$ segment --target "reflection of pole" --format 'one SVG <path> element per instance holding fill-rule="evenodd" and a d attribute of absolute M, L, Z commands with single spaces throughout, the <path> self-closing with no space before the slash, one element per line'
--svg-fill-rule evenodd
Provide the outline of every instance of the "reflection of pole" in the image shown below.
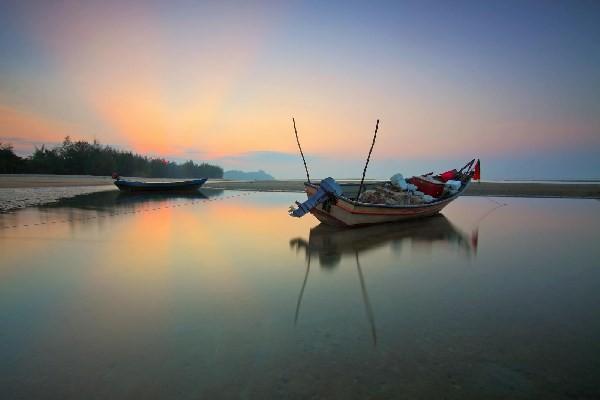
<path fill-rule="evenodd" d="M 310 251 L 308 251 L 308 256 L 307 267 L 304 279 L 298 299 L 295 314 L 294 323 L 296 326 L 298 320 L 300 307 L 307 281 L 310 269 L 310 262 L 311 258 Z"/>
<path fill-rule="evenodd" d="M 365 309 L 371 326 L 371 330 L 374 346 L 378 345 L 377 344 L 377 339 L 375 323 L 374 318 L 367 291 L 358 256 L 358 252 L 355 252 L 356 262 L 361 288 L 363 299 L 365 305 Z"/>

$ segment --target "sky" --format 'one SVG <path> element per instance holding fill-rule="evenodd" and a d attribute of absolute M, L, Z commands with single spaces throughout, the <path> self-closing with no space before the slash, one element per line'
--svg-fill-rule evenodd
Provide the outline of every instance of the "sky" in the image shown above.
<path fill-rule="evenodd" d="M 413 174 L 459 167 L 476 156 L 482 160 L 482 179 L 600 179 L 600 1 L 395 1 L 391 2 L 317 1 L 230 2 L 170 1 L 0 1 L 0 143 L 11 143 L 20 155 L 30 155 L 36 146 L 58 144 L 66 135 L 168 159 L 217 163 L 226 169 L 265 170 L 277 178 L 303 178 L 304 170 L 293 134 L 292 116 L 295 120 L 312 177 L 361 177 L 377 118 L 381 121 L 367 176 L 379 179 L 396 173 Z"/>

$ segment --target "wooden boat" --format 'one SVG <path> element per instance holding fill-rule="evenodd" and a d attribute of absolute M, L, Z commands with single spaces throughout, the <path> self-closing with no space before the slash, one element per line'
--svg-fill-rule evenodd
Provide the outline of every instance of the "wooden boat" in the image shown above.
<path fill-rule="evenodd" d="M 432 216 L 438 213 L 445 207 L 461 195 L 468 186 L 474 173 L 473 167 L 474 159 L 456 173 L 456 179 L 461 182 L 460 188 L 451 194 L 436 198 L 429 203 L 394 205 L 366 203 L 358 200 L 357 193 L 360 189 L 358 184 L 338 184 L 332 178 L 328 178 L 317 184 L 309 182 L 304 182 L 305 192 L 310 199 L 304 203 L 296 203 L 299 207 L 290 209 L 290 215 L 299 217 L 308 212 L 312 213 L 317 219 L 326 224 L 341 226 L 356 226 L 403 221 Z M 406 180 L 417 184 L 419 180 L 431 182 L 434 178 L 431 173 Z"/>
<path fill-rule="evenodd" d="M 130 192 L 164 192 L 168 193 L 179 192 L 189 192 L 197 190 L 206 182 L 207 178 L 189 180 L 165 182 L 153 182 L 131 181 L 119 178 L 114 181 L 114 183 L 121 191 Z"/>

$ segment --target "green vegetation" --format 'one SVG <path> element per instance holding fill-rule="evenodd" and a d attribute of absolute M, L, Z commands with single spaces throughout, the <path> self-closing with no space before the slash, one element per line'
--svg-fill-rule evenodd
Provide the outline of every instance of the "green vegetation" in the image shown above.
<path fill-rule="evenodd" d="M 118 150 L 108 146 L 104 146 L 95 141 L 91 143 L 84 141 L 78 141 L 74 142 L 67 136 L 62 144 L 51 149 L 44 147 L 36 148 L 32 155 L 26 158 L 21 158 L 15 154 L 11 145 L 0 143 L 0 173 L 35 173 L 58 174 L 80 174 L 105 176 L 116 172 L 125 176 L 180 178 L 199 177 L 222 178 L 224 172 L 221 167 L 205 163 L 199 164 L 190 161 L 180 164 L 162 159 L 145 157 L 131 152 Z"/>
<path fill-rule="evenodd" d="M 9 144 L 4 144 L 0 143 L 0 173 L 18 173 L 22 171 L 25 164 L 24 160 L 13 152 L 13 147 Z"/>

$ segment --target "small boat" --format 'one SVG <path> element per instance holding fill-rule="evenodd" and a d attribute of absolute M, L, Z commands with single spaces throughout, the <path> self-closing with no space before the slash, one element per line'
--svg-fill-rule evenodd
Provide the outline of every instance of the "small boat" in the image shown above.
<path fill-rule="evenodd" d="M 359 195 L 364 186 L 356 184 L 339 184 L 332 178 L 327 178 L 316 184 L 309 182 L 304 183 L 305 191 L 309 199 L 303 203 L 296 202 L 298 208 L 290 207 L 290 215 L 294 217 L 300 217 L 310 212 L 322 223 L 339 226 L 358 226 L 402 221 L 432 216 L 438 213 L 446 206 L 462 194 L 469 184 L 478 167 L 472 168 L 476 160 L 472 160 L 460 170 L 450 170 L 434 177 L 432 173 L 405 179 L 414 189 L 405 192 L 407 197 L 418 192 L 426 201 L 413 202 L 408 201 L 403 204 L 383 204 L 371 202 L 359 201 Z M 453 190 L 445 190 L 449 181 L 455 184 Z M 378 186 L 389 186 L 390 182 L 386 182 Z M 375 184 L 365 185 L 367 190 Z"/>
<path fill-rule="evenodd" d="M 133 181 L 122 179 L 118 176 L 114 183 L 121 191 L 130 192 L 166 192 L 170 193 L 175 192 L 187 192 L 196 191 L 206 182 L 207 178 L 178 181 L 162 182 L 153 182 Z"/>

